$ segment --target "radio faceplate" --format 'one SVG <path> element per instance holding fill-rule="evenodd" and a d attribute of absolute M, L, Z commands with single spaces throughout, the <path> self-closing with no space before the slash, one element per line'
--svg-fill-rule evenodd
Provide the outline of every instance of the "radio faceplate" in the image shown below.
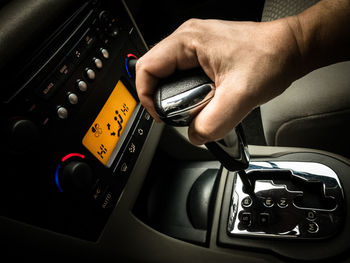
<path fill-rule="evenodd" d="M 61 25 L 40 48 L 40 55 L 34 52 L 28 54 L 32 59 L 29 77 L 18 82 L 22 84 L 12 88 L 13 92 L 3 100 L 1 118 L 1 133 L 4 143 L 1 162 L 2 169 L 1 198 L 1 215 L 13 219 L 61 233 L 93 241 L 97 240 L 126 183 L 145 141 L 153 122 L 151 117 L 140 104 L 137 97 L 134 81 L 125 67 L 125 59 L 129 55 L 139 56 L 146 52 L 146 47 L 122 3 L 118 1 L 86 1 L 67 22 Z M 92 139 L 88 146 L 83 144 L 83 138 L 87 134 L 94 136 L 103 136 L 108 141 L 114 136 L 111 144 Z M 101 161 L 106 151 L 110 152 L 108 161 Z M 107 101 L 111 108 L 103 108 Z M 25 72 L 20 77 L 29 74 Z"/>

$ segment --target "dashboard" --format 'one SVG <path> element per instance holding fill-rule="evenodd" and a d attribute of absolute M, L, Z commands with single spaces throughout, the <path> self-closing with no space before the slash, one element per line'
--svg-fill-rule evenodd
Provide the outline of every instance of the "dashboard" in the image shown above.
<path fill-rule="evenodd" d="M 50 0 L 36 0 L 16 1 L 1 1 L 0 20 L 1 127 L 0 133 L 2 139 L 1 156 L 0 211 L 1 252 L 14 258 L 101 260 L 124 262 L 276 262 L 299 260 L 316 260 L 334 258 L 348 259 L 350 226 L 345 217 L 349 204 L 346 190 L 350 183 L 346 175 L 350 170 L 349 161 L 339 156 L 313 150 L 278 148 L 269 148 L 259 154 L 260 148 L 250 147 L 255 163 L 248 170 L 273 160 L 283 166 L 283 173 L 291 167 L 282 163 L 292 161 L 297 164 L 306 159 L 332 171 L 330 177 L 307 170 L 309 175 L 299 171 L 295 173 L 303 182 L 302 191 L 307 192 L 309 182 L 316 180 L 320 189 L 325 186 L 330 189 L 330 199 L 338 199 L 327 206 L 317 199 L 317 205 L 300 201 L 300 205 L 310 208 L 298 210 L 301 222 L 306 222 L 304 212 L 317 211 L 317 217 L 336 221 L 333 229 L 323 232 L 329 222 L 321 221 L 308 227 L 321 227 L 322 231 L 306 231 L 301 237 L 293 233 L 275 244 L 273 229 L 261 239 L 261 229 L 245 229 L 243 238 L 228 219 L 234 214 L 232 186 L 237 179 L 237 175 L 226 170 L 205 148 L 191 145 L 180 130 L 154 121 L 140 103 L 136 93 L 134 70 L 129 62 L 147 52 L 148 47 L 125 1 L 99 0 L 60 1 Z M 289 193 L 300 196 L 300 191 Z M 250 240 L 250 232 L 254 232 L 254 237 Z M 311 197 L 319 195 L 311 191 Z M 238 210 L 245 213 L 244 207 Z M 281 180 L 280 184 L 289 184 Z"/>

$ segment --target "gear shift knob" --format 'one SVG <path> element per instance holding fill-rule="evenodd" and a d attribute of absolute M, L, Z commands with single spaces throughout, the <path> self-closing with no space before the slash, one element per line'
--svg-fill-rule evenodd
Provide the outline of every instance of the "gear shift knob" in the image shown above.
<path fill-rule="evenodd" d="M 215 86 L 203 71 L 201 68 L 196 68 L 188 70 L 176 72 L 168 78 L 160 80 L 154 96 L 154 103 L 158 116 L 166 123 L 173 126 L 188 126 L 192 120 L 200 111 L 211 100 L 215 93 Z"/>
<path fill-rule="evenodd" d="M 201 67 L 182 71 L 177 71 L 167 78 L 160 80 L 154 96 L 154 103 L 156 111 L 161 120 L 170 125 L 175 126 L 188 126 L 192 120 L 209 102 L 213 97 L 215 93 L 215 85 L 211 79 L 206 75 Z M 205 145 L 209 150 L 221 163 L 228 171 L 240 171 L 240 175 L 245 186 L 246 192 L 253 192 L 253 187 L 246 175 L 244 171 L 249 165 L 249 154 L 242 126 L 239 123 L 236 128 L 231 131 L 226 137 L 221 140 L 207 143 Z M 127 58 L 128 73 L 130 71 L 132 76 L 135 76 L 136 57 Z"/>
<path fill-rule="evenodd" d="M 175 126 L 188 126 L 192 120 L 205 106 L 211 100 L 215 93 L 215 85 L 208 77 L 201 68 L 182 71 L 178 71 L 169 77 L 160 81 L 154 97 L 154 102 L 156 110 L 160 118 L 166 123 Z M 231 131 L 226 137 L 218 141 L 206 143 L 205 145 L 220 162 L 224 167 L 230 171 L 240 171 L 246 169 L 249 164 L 249 154 L 241 123 L 236 128 Z"/>

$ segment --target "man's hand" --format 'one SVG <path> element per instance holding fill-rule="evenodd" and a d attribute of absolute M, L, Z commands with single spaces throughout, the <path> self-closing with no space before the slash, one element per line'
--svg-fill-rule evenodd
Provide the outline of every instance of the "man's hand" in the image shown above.
<path fill-rule="evenodd" d="M 287 17 L 270 22 L 234 22 L 218 20 L 204 20 L 192 19 L 186 22 L 170 35 L 155 46 L 138 60 L 136 67 L 136 87 L 141 102 L 153 117 L 159 121 L 153 105 L 153 95 L 159 79 L 171 75 L 176 69 L 183 70 L 195 67 L 202 67 L 206 74 L 216 83 L 216 92 L 214 97 L 194 119 L 189 128 L 189 137 L 192 143 L 200 144 L 222 138 L 233 128 L 253 109 L 279 95 L 295 80 L 313 70 L 323 66 L 350 58 L 350 35 L 348 29 L 350 21 L 350 0 L 323 0 L 296 16 Z"/>
<path fill-rule="evenodd" d="M 287 22 L 283 20 L 265 23 L 243 22 L 234 22 L 215 20 L 201 20 L 193 19 L 186 22 L 173 33 L 155 46 L 146 54 L 138 60 L 136 67 L 136 87 L 141 102 L 155 119 L 159 120 L 153 105 L 153 95 L 159 79 L 171 75 L 176 69 L 183 70 L 195 67 L 202 67 L 205 72 L 216 83 L 216 92 L 214 97 L 208 105 L 198 114 L 189 127 L 189 137 L 192 143 L 201 144 L 222 138 L 242 120 L 252 109 L 278 95 L 300 74 L 298 65 L 300 57 L 297 44 Z"/>

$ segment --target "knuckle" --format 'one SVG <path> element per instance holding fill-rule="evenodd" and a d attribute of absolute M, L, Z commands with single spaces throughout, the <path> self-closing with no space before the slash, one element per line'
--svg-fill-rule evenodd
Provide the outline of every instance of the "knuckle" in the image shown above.
<path fill-rule="evenodd" d="M 206 141 L 212 141 L 217 139 L 216 134 L 217 134 L 215 129 L 214 126 L 203 124 L 198 124 L 195 128 L 195 133 L 201 138 Z"/>
<path fill-rule="evenodd" d="M 142 57 L 138 59 L 136 63 L 135 69 L 136 71 L 140 71 L 144 70 L 144 66 L 143 59 L 144 61 L 143 57 Z"/>
<path fill-rule="evenodd" d="M 191 18 L 189 19 L 182 24 L 181 27 L 183 29 L 194 28 L 198 27 L 201 23 L 200 24 L 200 19 L 195 18 Z"/>

